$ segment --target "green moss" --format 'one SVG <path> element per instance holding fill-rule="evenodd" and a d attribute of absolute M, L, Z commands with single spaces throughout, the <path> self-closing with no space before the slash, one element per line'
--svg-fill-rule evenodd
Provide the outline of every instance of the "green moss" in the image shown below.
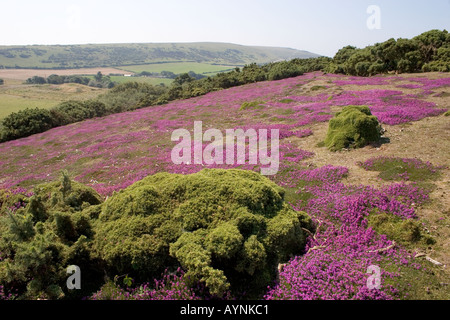
<path fill-rule="evenodd" d="M 396 297 L 402 300 L 450 300 L 450 290 L 448 286 L 448 276 L 444 270 L 440 267 L 436 266 L 422 258 L 419 258 L 414 261 L 416 265 L 403 265 L 393 264 L 387 261 L 385 262 L 380 262 L 380 269 L 390 272 L 398 274 L 399 276 L 393 278 L 385 277 L 385 286 L 392 285 L 398 290 Z"/>
<path fill-rule="evenodd" d="M 435 243 L 435 240 L 430 236 L 424 233 L 419 221 L 410 219 L 404 220 L 394 215 L 385 213 L 377 214 L 379 213 L 372 213 L 368 218 L 368 225 L 380 234 L 384 234 L 388 236 L 389 239 L 393 240 L 402 245 L 411 248 L 421 245 L 425 247 Z"/>
<path fill-rule="evenodd" d="M 280 100 L 281 104 L 282 103 L 288 104 L 294 102 L 294 100 L 293 99 L 289 99 L 288 98 Z"/>
<path fill-rule="evenodd" d="M 311 87 L 311 91 L 316 91 L 326 89 L 328 88 L 324 86 L 320 86 L 319 85 Z"/>
<path fill-rule="evenodd" d="M 281 261 L 286 261 L 292 255 L 301 253 L 306 242 L 302 227 L 309 228 L 311 219 L 304 213 L 292 210 L 284 201 L 284 190 L 265 177 L 255 172 L 239 170 L 206 169 L 191 175 L 160 173 L 148 177 L 113 195 L 104 204 L 95 229 L 96 235 L 94 243 L 96 254 L 105 261 L 111 273 L 130 274 L 134 279 L 147 280 L 158 275 L 167 268 L 183 267 L 192 281 L 203 281 L 211 293 L 220 295 L 230 288 L 234 293 L 246 291 L 250 294 L 261 293 L 276 275 L 276 266 Z"/>
<path fill-rule="evenodd" d="M 391 157 L 376 157 L 359 164 L 367 170 L 374 171 L 379 171 L 379 177 L 384 180 L 391 181 L 405 180 L 419 182 L 429 189 L 431 186 L 425 182 L 435 180 L 440 176 L 439 167 L 434 166 L 430 163 L 421 161 L 420 159 Z"/>
<path fill-rule="evenodd" d="M 369 143 L 379 141 L 380 137 L 380 125 L 376 117 L 371 114 L 370 109 L 366 106 L 345 106 L 341 112 L 336 113 L 335 117 L 330 120 L 327 135 L 324 144 L 332 151 L 336 151 L 345 148 L 356 148 L 363 147 Z"/>
<path fill-rule="evenodd" d="M 246 102 L 242 103 L 242 104 L 239 110 L 241 111 L 251 109 L 261 109 L 265 108 L 264 103 L 265 105 L 265 102 L 260 100 L 256 100 L 254 101 Z"/>
<path fill-rule="evenodd" d="M 450 110 L 446 112 L 445 111 L 444 116 L 448 117 L 446 116 L 450 116 Z"/>

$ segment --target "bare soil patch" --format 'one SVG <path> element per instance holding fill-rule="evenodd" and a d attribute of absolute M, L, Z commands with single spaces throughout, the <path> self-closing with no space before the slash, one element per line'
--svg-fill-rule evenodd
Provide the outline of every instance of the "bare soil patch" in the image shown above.
<path fill-rule="evenodd" d="M 324 141 L 328 128 L 328 123 L 319 123 L 311 127 L 314 134 L 308 137 L 295 140 L 300 148 L 306 150 L 315 152 L 315 156 L 306 161 L 313 165 L 319 167 L 329 164 L 336 166 L 343 166 L 349 168 L 349 174 L 343 183 L 355 185 L 361 184 L 371 186 L 379 187 L 393 183 L 379 179 L 377 171 L 366 171 L 357 164 L 370 158 L 380 156 L 408 158 L 416 158 L 430 162 L 434 165 L 445 167 L 440 170 L 441 174 L 437 181 L 433 181 L 434 189 L 430 194 L 430 199 L 427 204 L 416 208 L 416 214 L 423 223 L 424 230 L 436 240 L 436 244 L 428 248 L 426 254 L 445 265 L 445 270 L 450 276 L 450 117 L 442 116 L 426 118 L 419 121 L 397 126 L 383 126 L 386 130 L 385 136 L 390 141 L 381 145 L 369 146 L 355 150 L 332 152 L 324 147 L 318 147 L 317 144 Z M 440 104 L 444 102 L 439 98 L 433 98 L 434 102 Z"/>

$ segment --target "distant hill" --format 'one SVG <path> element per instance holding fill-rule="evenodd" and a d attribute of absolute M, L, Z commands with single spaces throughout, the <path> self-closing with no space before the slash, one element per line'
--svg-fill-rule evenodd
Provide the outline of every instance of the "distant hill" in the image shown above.
<path fill-rule="evenodd" d="M 113 67 L 131 65 L 174 62 L 194 62 L 241 66 L 252 63 L 266 63 L 281 60 L 287 60 L 297 58 L 312 58 L 320 56 L 310 52 L 288 48 L 253 46 L 247 46 L 225 43 L 206 43 L 147 43 L 125 44 L 99 44 L 77 45 L 41 45 L 19 46 L 0 46 L 0 68 L 26 68 L 49 69 L 104 67 Z"/>

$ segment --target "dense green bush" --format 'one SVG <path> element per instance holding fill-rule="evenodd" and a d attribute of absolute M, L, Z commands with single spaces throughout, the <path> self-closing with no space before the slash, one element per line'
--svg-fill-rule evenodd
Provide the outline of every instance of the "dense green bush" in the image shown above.
<path fill-rule="evenodd" d="M 43 109 L 36 108 L 34 109 L 27 108 L 27 109 L 12 113 L 2 120 L 1 124 L 2 128 L 1 137 L 1 141 L 6 141 L 21 138 L 48 130 L 54 127 L 54 122 L 50 111 Z"/>
<path fill-rule="evenodd" d="M 0 284 L 9 290 L 13 290 L 20 298 L 31 299 L 41 298 L 48 299 L 57 299 L 70 296 L 81 298 L 83 294 L 89 293 L 101 285 L 102 279 L 99 265 L 90 255 L 93 233 L 90 216 L 81 209 L 100 204 L 102 199 L 94 190 L 70 180 L 67 175 L 63 175 L 61 181 L 46 184 L 39 186 L 34 189 L 35 194 L 24 200 L 26 207 L 13 210 L 3 205 L 0 217 Z M 83 272 L 83 291 L 76 290 L 69 292 L 66 286 L 67 273 L 66 268 L 73 264 L 79 266 Z"/>
<path fill-rule="evenodd" d="M 110 113 L 103 102 L 92 100 L 86 101 L 66 101 L 49 110 L 36 108 L 34 109 L 27 109 L 11 114 L 2 120 L 1 125 L 2 129 L 1 132 L 0 141 L 7 141 L 29 136 L 34 134 L 43 132 L 55 127 L 61 126 L 91 118 L 104 116 Z"/>
<path fill-rule="evenodd" d="M 167 88 L 160 86 L 153 86 L 153 85 L 141 82 L 130 81 L 117 85 L 106 93 L 100 96 L 97 100 L 105 104 L 106 108 L 109 113 L 117 113 L 137 109 L 146 106 L 155 105 L 162 94 L 166 92 Z"/>
<path fill-rule="evenodd" d="M 198 173 L 190 175 L 161 173 L 148 177 L 113 195 L 105 201 L 92 189 L 69 179 L 65 172 L 59 181 L 36 186 L 33 196 L 20 195 L 21 207 L 12 210 L 6 200 L 11 196 L 1 194 L 0 229 L 0 284 L 8 290 L 15 289 L 20 298 L 45 298 L 54 299 L 95 292 L 104 282 L 105 273 L 111 279 L 118 275 L 126 275 L 138 281 L 151 281 L 167 269 L 174 270 L 180 267 L 187 271 L 186 278 L 191 286 L 201 281 L 211 294 L 220 296 L 229 290 L 236 294 L 247 292 L 247 297 L 258 297 L 276 276 L 278 263 L 287 261 L 293 255 L 301 254 L 305 245 L 304 227 L 312 231 L 312 221 L 305 213 L 294 211 L 284 200 L 284 190 L 260 174 L 250 171 L 236 170 L 206 169 Z M 67 267 L 73 264 L 79 266 L 82 271 L 83 283 L 82 292 L 68 290 L 65 285 Z"/>
<path fill-rule="evenodd" d="M 381 127 L 376 117 L 371 114 L 370 109 L 366 106 L 345 106 L 341 112 L 336 113 L 335 117 L 330 120 L 327 135 L 325 141 L 325 146 L 334 151 L 349 147 L 356 148 L 362 147 L 371 142 L 376 142 L 380 140 L 381 134 Z"/>
<path fill-rule="evenodd" d="M 305 213 L 293 211 L 283 200 L 284 191 L 265 177 L 251 171 L 206 169 L 198 173 L 190 175 L 160 173 L 146 178 L 115 194 L 104 203 L 95 228 L 96 233 L 94 248 L 99 257 L 106 262 L 109 272 L 113 274 L 129 274 L 143 281 L 158 275 L 168 267 L 183 267 L 192 282 L 202 281 L 213 294 L 221 295 L 228 289 L 235 293 L 245 291 L 253 294 L 259 292 L 275 278 L 277 264 L 281 261 L 287 261 L 292 255 L 301 253 L 306 242 L 302 227 L 311 228 L 311 220 Z"/>
<path fill-rule="evenodd" d="M 54 115 L 59 122 L 56 124 L 61 125 L 65 125 L 71 123 L 77 122 L 96 117 L 100 117 L 106 115 L 107 113 L 106 105 L 101 102 L 93 100 L 86 101 L 67 101 L 60 104 L 51 110 L 54 110 Z M 58 119 L 58 113 L 61 116 Z"/>
<path fill-rule="evenodd" d="M 447 30 L 430 30 L 419 35 L 411 39 L 406 39 L 400 38 L 396 40 L 392 38 L 384 42 L 380 43 L 360 49 L 350 46 L 346 46 L 338 51 L 331 62 L 322 69 L 326 72 L 360 76 L 368 76 L 392 72 L 405 73 L 438 71 L 445 72 L 450 71 L 450 35 Z"/>

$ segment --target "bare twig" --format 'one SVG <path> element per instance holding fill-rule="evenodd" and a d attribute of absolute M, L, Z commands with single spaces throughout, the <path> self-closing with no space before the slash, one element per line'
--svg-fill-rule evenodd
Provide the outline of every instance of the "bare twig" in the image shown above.
<path fill-rule="evenodd" d="M 443 266 L 443 264 L 433 259 L 428 256 L 424 257 L 426 258 L 426 260 L 438 266 Z"/>
<path fill-rule="evenodd" d="M 391 245 L 385 248 L 382 248 L 374 250 L 368 251 L 370 253 L 378 253 L 387 251 L 395 247 L 396 245 L 395 241 L 393 241 Z"/>
<path fill-rule="evenodd" d="M 315 238 L 315 237 L 313 233 L 309 230 L 305 228 L 302 227 L 302 230 L 306 232 L 312 237 L 313 237 L 314 240 Z"/>
<path fill-rule="evenodd" d="M 308 249 L 307 253 L 309 253 L 311 251 L 320 249 L 325 248 L 327 247 L 322 245 L 321 245 L 319 246 L 315 246 L 309 249 Z"/>

